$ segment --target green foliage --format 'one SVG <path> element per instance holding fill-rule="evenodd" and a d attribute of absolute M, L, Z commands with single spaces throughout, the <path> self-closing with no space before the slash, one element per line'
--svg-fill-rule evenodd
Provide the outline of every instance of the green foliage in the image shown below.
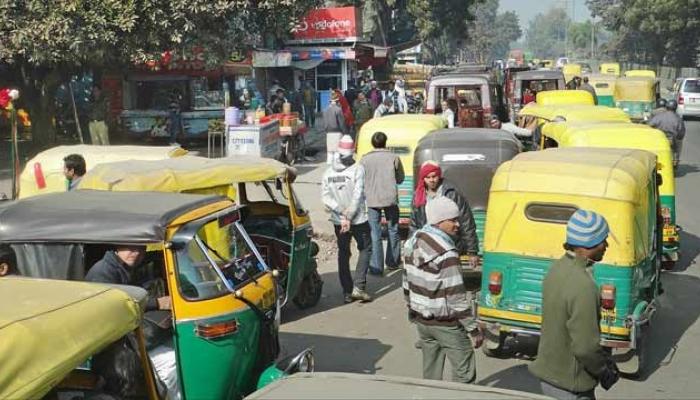
<path fill-rule="evenodd" d="M 470 16 L 470 6 L 475 0 L 407 0 L 407 10 L 414 19 L 417 35 L 429 53 L 430 59 L 435 62 L 446 62 L 458 49 L 462 48 L 467 37 L 468 23 Z"/>
<path fill-rule="evenodd" d="M 522 33 L 517 15 L 513 11 L 498 13 L 499 0 L 487 0 L 483 2 L 475 4 L 473 8 L 474 20 L 470 22 L 469 31 L 469 41 L 467 49 L 473 59 L 479 63 L 486 63 L 492 59 L 504 58 L 510 48 L 510 43 L 518 40 L 522 35 Z"/>
<path fill-rule="evenodd" d="M 565 10 L 561 8 L 552 8 L 545 14 L 540 13 L 532 19 L 526 33 L 526 40 L 527 46 L 534 55 L 538 58 L 552 59 L 565 55 L 566 47 L 567 28 L 569 25 L 570 20 Z"/>
<path fill-rule="evenodd" d="M 593 15 L 599 17 L 606 28 L 612 31 L 615 35 L 609 46 L 610 55 L 623 60 L 647 63 L 668 64 L 678 66 L 695 66 L 697 53 L 696 49 L 700 38 L 700 3 L 696 0 L 587 0 L 587 4 Z"/>

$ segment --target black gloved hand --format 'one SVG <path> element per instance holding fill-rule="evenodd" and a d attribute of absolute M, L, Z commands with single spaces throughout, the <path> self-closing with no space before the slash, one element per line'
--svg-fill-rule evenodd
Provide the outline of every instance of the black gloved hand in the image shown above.
<path fill-rule="evenodd" d="M 620 376 L 619 370 L 615 362 L 610 358 L 606 361 L 606 365 L 599 379 L 601 387 L 607 391 L 619 380 Z"/>

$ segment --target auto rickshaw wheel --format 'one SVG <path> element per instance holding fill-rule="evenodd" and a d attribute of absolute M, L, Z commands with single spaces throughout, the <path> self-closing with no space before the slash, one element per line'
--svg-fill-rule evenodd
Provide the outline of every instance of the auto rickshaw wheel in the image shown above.
<path fill-rule="evenodd" d="M 636 348 L 623 355 L 622 359 L 614 357 L 621 375 L 626 378 L 636 380 L 641 379 L 643 376 L 647 362 L 650 327 L 650 323 L 645 324 L 640 326 L 640 331 L 636 338 Z"/>
<path fill-rule="evenodd" d="M 314 268 L 310 273 L 306 275 L 300 284 L 300 286 L 296 296 L 293 301 L 301 310 L 315 306 L 319 302 L 322 292 L 323 282 L 316 268 Z"/>
<path fill-rule="evenodd" d="M 506 336 L 504 333 L 500 333 L 498 337 L 497 341 L 493 341 L 485 339 L 483 344 L 481 348 L 483 353 L 488 357 L 495 358 L 500 358 L 504 357 L 505 353 L 504 349 L 505 345 Z"/>

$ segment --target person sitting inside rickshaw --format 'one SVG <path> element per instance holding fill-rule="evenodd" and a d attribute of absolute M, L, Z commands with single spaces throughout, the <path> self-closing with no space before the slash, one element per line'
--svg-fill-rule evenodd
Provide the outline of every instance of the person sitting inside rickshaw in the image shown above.
<path fill-rule="evenodd" d="M 411 237 L 427 223 L 425 208 L 427 203 L 439 197 L 446 197 L 455 202 L 459 209 L 459 232 L 455 241 L 456 248 L 460 255 L 467 255 L 472 268 L 477 268 L 479 245 L 474 218 L 468 202 L 459 192 L 456 187 L 442 177 L 441 167 L 434 161 L 427 161 L 422 164 L 419 173 L 418 184 L 413 197 L 409 237 Z"/>
<path fill-rule="evenodd" d="M 15 275 L 17 272 L 17 265 L 16 256 L 14 252 L 10 246 L 2 245 L 0 248 L 0 277 Z"/>
<path fill-rule="evenodd" d="M 455 128 L 455 114 L 454 110 L 450 105 L 449 100 L 443 100 L 441 104 L 442 110 L 441 117 L 445 122 L 448 128 Z M 450 99 L 453 101 L 455 100 Z"/>
<path fill-rule="evenodd" d="M 525 90 L 523 94 L 522 100 L 522 104 L 523 106 L 536 101 L 536 96 L 537 92 L 535 90 L 535 84 L 534 82 L 530 82 L 528 86 Z"/>
<path fill-rule="evenodd" d="M 172 398 L 178 398 L 177 393 L 178 389 L 175 351 L 172 342 L 172 335 L 168 327 L 172 326 L 170 312 L 162 312 L 171 309 L 171 300 L 170 296 L 155 297 L 149 296 L 145 309 L 144 318 L 147 350 L 159 378 L 165 383 Z M 128 245 L 119 245 L 113 250 L 108 250 L 101 259 L 91 267 L 85 277 L 86 281 L 111 284 L 128 285 L 133 284 L 133 276 L 137 269 L 142 267 L 146 252 L 146 246 Z M 115 364 L 125 357 L 123 353 L 113 357 Z M 120 379 L 130 380 L 122 373 L 117 373 Z M 110 372 L 114 372 L 110 368 L 120 369 L 116 366 L 109 366 Z"/>

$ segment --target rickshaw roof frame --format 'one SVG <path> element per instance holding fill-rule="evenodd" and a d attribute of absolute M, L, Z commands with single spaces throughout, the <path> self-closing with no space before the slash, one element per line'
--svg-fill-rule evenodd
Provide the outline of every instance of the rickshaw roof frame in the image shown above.
<path fill-rule="evenodd" d="M 521 153 L 511 160 L 504 163 L 497 170 L 492 181 L 491 192 L 518 192 L 556 194 L 578 197 L 584 197 L 626 202 L 636 204 L 639 196 L 637 188 L 646 185 L 650 178 L 649 172 L 656 169 L 656 155 L 643 150 L 611 148 L 594 148 L 572 147 L 549 149 L 540 151 Z"/>
<path fill-rule="evenodd" d="M 631 122 L 630 118 L 625 112 L 618 108 L 595 105 L 576 104 L 543 105 L 535 103 L 529 103 L 519 111 L 518 116 L 531 116 L 551 121 L 558 117 L 562 117 L 568 122 L 580 122 L 587 121 L 591 123 L 596 123 L 604 121 L 617 122 Z"/>
<path fill-rule="evenodd" d="M 141 309 L 137 302 L 121 289 L 93 283 L 47 279 L 14 277 L 0 279 L 0 304 L 12 304 L 12 307 L 0 307 L 0 353 L 12 355 L 12 362 L 0 363 L 0 377 L 12 377 L 7 381 L 0 380 L 0 398 L 41 398 L 68 374 L 91 356 L 139 326 L 141 318 Z M 95 322 L 95 315 L 109 316 Z"/>
<path fill-rule="evenodd" d="M 453 128 L 449 129 L 441 129 L 431 132 L 419 140 L 416 150 L 420 149 L 422 145 L 427 145 L 428 140 L 432 143 L 441 142 L 443 138 L 445 141 L 456 140 L 460 140 L 466 142 L 488 142 L 497 143 L 506 142 L 515 144 L 519 143 L 518 139 L 511 133 L 500 129 L 484 128 Z"/>
<path fill-rule="evenodd" d="M 155 192 L 111 192 L 91 190 L 77 190 L 67 192 L 42 195 L 16 201 L 0 207 L 0 243 L 77 243 L 144 244 L 163 243 L 166 239 L 166 230 L 175 219 L 183 215 L 207 206 L 214 207 L 209 211 L 216 212 L 233 204 L 231 200 L 221 196 Z"/>
<path fill-rule="evenodd" d="M 119 191 L 145 191 L 184 192 L 226 186 L 236 183 L 254 182 L 284 178 L 293 178 L 296 174 L 295 169 L 275 160 L 252 156 L 241 156 L 211 159 L 203 157 L 185 156 L 162 160 L 144 160 L 108 163 L 97 165 L 82 178 L 79 187 L 81 189 L 89 189 Z"/>
<path fill-rule="evenodd" d="M 376 132 L 384 132 L 388 138 L 388 143 L 398 139 L 407 141 L 414 140 L 416 136 L 421 137 L 428 133 L 445 127 L 445 123 L 441 116 L 432 114 L 396 114 L 378 118 L 371 119 L 364 124 L 360 130 L 357 140 L 357 145 L 358 151 L 366 144 L 371 147 L 370 141 L 372 135 Z"/>
<path fill-rule="evenodd" d="M 576 104 L 581 105 L 594 105 L 594 100 L 592 95 L 588 92 L 584 90 L 552 90 L 548 91 L 542 91 L 536 94 L 536 103 L 543 106 L 560 105 L 572 105 Z"/>
<path fill-rule="evenodd" d="M 607 141 L 611 142 L 618 138 L 629 138 L 629 135 L 635 135 L 634 139 L 637 144 L 649 143 L 648 148 L 663 151 L 670 151 L 668 141 L 664 134 L 659 130 L 646 125 L 623 122 L 613 122 L 609 121 L 593 122 L 587 122 L 583 121 L 573 122 L 566 121 L 564 122 L 553 122 L 543 127 L 543 134 L 555 140 L 562 145 L 568 145 L 578 143 L 582 143 L 591 144 L 599 141 L 603 143 Z"/>

